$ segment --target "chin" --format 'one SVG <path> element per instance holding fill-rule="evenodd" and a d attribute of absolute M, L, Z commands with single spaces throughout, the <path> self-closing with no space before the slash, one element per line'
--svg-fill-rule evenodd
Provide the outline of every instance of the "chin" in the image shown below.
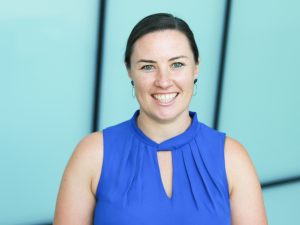
<path fill-rule="evenodd" d="M 153 112 L 152 116 L 153 115 L 158 120 L 162 122 L 166 122 L 175 120 L 178 117 L 186 110 L 167 109 L 169 110 L 160 110 L 157 112 Z"/>

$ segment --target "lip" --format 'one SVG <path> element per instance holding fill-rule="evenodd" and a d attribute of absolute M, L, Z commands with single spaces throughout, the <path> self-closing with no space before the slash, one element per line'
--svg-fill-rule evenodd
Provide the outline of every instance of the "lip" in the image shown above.
<path fill-rule="evenodd" d="M 172 92 L 157 92 L 152 94 L 152 95 L 163 94 L 174 94 L 174 93 L 178 94 L 178 92 L 174 91 Z"/>
<path fill-rule="evenodd" d="M 179 94 L 178 92 L 170 92 L 166 93 L 156 93 L 151 95 L 151 96 L 155 102 L 157 104 L 161 106 L 168 106 L 172 105 L 175 101 Z M 176 95 L 172 100 L 172 101 L 165 103 L 160 102 L 159 100 L 154 97 L 154 95 L 159 94 L 174 94 L 172 93 L 176 93 Z"/>

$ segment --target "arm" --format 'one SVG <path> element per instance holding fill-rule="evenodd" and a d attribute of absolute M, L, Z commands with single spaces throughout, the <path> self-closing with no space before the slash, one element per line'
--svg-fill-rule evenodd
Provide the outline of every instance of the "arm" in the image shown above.
<path fill-rule="evenodd" d="M 93 133 L 84 138 L 77 146 L 74 151 L 65 169 L 61 183 L 56 205 L 54 220 L 54 225 L 63 225 L 67 224 L 78 225 L 89 225 L 93 224 L 93 215 L 95 204 L 95 195 L 101 171 L 103 156 L 103 144 L 102 133 L 99 132 Z"/>
<path fill-rule="evenodd" d="M 253 165 L 250 158 L 245 149 L 239 142 L 229 137 L 226 137 L 225 146 L 225 156 L 226 170 L 228 179 L 230 195 L 231 213 L 232 221 L 232 225 L 266 225 L 268 224 L 264 205 L 262 193 L 259 181 Z"/>

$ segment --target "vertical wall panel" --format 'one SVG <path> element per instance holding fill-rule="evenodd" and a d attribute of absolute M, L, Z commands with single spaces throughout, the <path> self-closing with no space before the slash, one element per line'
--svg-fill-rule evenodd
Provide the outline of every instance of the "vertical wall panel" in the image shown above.
<path fill-rule="evenodd" d="M 1 179 L 0 196 L 0 224 L 31 224 L 52 221 L 56 197 L 63 170 L 75 146 L 81 138 L 91 130 L 92 108 L 94 89 L 94 76 L 98 14 L 98 1 L 71 1 L 67 0 L 59 1 L 39 1 L 35 0 L 23 1 L 13 1 L 1 2 L 0 13 L 0 115 L 0 175 Z"/>
<path fill-rule="evenodd" d="M 299 160 L 300 156 L 299 134 L 300 120 L 300 107 L 299 100 L 300 92 L 299 85 L 300 81 L 299 72 L 300 59 L 299 55 L 300 47 L 300 25 L 299 14 L 300 2 L 295 0 L 287 1 L 233 1 L 225 73 L 224 88 L 222 100 L 220 120 L 220 129 L 225 130 L 232 136 L 240 141 L 248 150 L 256 166 L 261 180 L 265 181 L 293 175 L 300 174 Z"/>
<path fill-rule="evenodd" d="M 182 1 L 141 1 L 134 0 L 122 1 L 112 0 L 107 2 L 107 10 L 105 39 L 103 68 L 102 89 L 100 112 L 100 127 L 103 128 L 116 123 L 129 119 L 134 111 L 138 108 L 137 99 L 132 97 L 132 89 L 123 60 L 123 56 L 125 49 L 127 39 L 134 25 L 142 18 L 152 13 L 165 12 L 171 13 L 186 20 L 195 34 L 200 53 L 201 61 L 198 83 L 198 94 L 192 98 L 191 110 L 198 112 L 200 120 L 210 125 L 213 123 L 214 104 L 216 89 L 215 91 L 219 62 L 219 57 L 222 34 L 224 10 L 225 1 L 198 1 L 194 0 Z"/>

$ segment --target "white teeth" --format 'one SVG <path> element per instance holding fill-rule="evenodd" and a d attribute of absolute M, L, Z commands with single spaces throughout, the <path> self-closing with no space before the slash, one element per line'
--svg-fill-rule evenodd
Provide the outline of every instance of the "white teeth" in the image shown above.
<path fill-rule="evenodd" d="M 155 99 L 156 99 L 163 103 L 167 103 L 173 100 L 177 94 L 178 93 L 174 93 L 170 94 L 159 94 L 153 95 Z"/>

